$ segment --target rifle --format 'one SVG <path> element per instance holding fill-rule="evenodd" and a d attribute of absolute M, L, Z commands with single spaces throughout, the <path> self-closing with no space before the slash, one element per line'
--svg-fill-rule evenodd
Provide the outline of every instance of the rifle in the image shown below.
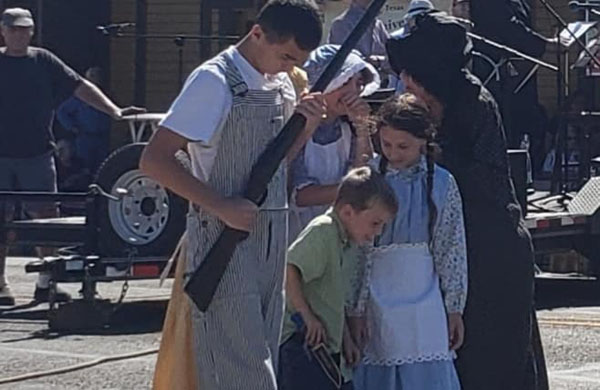
<path fill-rule="evenodd" d="M 205 312 L 210 304 L 222 277 L 235 251 L 237 244 L 249 237 L 247 232 L 225 227 L 199 267 L 194 272 L 185 286 L 184 290 L 196 305 L 200 311 Z M 259 205 L 264 199 L 268 184 L 300 134 L 306 123 L 306 117 L 294 112 L 277 136 L 261 154 L 251 171 L 244 197 Z M 346 58 L 355 46 L 376 17 L 386 0 L 373 0 L 360 20 L 349 35 L 310 91 L 311 93 L 324 91 L 328 85 L 341 68 Z"/>

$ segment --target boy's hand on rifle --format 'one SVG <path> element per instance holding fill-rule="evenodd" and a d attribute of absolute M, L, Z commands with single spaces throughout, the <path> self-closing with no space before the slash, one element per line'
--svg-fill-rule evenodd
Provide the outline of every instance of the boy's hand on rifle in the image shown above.
<path fill-rule="evenodd" d="M 315 346 L 321 343 L 326 341 L 327 334 L 324 326 L 318 318 L 312 313 L 303 313 L 302 317 L 306 328 L 306 332 L 305 339 L 309 346 Z"/>
<path fill-rule="evenodd" d="M 461 313 L 449 313 L 448 316 L 449 345 L 451 350 L 458 350 L 462 346 L 464 339 L 464 325 Z"/>
<path fill-rule="evenodd" d="M 318 92 L 319 93 L 307 93 L 302 96 L 296 108 L 296 112 L 302 115 L 306 118 L 306 122 L 305 129 L 311 133 L 317 128 L 326 115 L 327 111 L 326 104 L 322 93 Z"/>
<path fill-rule="evenodd" d="M 242 198 L 226 198 L 219 207 L 218 217 L 229 227 L 235 229 L 248 232 L 251 231 L 256 221 L 258 212 L 258 206 L 249 200 Z"/>

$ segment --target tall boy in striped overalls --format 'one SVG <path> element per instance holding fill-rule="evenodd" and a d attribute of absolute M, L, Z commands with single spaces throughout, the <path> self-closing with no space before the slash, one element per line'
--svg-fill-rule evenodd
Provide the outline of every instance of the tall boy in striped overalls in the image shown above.
<path fill-rule="evenodd" d="M 187 222 L 187 254 L 183 284 L 198 267 L 225 225 L 250 232 L 250 237 L 238 246 L 211 304 L 205 313 L 200 312 L 186 295 L 173 293 L 172 304 L 189 311 L 196 382 L 192 387 L 215 390 L 253 389 L 262 390 L 276 389 L 275 370 L 283 307 L 282 293 L 287 239 L 287 199 L 285 166 L 280 167 L 268 188 L 268 195 L 260 209 L 242 196 L 252 167 L 269 142 L 274 138 L 294 109 L 296 99 L 294 89 L 286 72 L 303 63 L 309 52 L 319 44 L 322 32 L 317 6 L 312 0 L 271 0 L 263 8 L 250 32 L 238 43 L 200 66 L 192 73 L 147 148 L 141 162 L 141 168 L 164 185 L 189 200 L 192 205 Z M 320 94 L 305 96 L 296 109 L 307 118 L 306 132 L 313 131 L 325 111 Z M 174 157 L 177 151 L 186 147 L 191 157 L 193 176 L 181 168 Z M 154 387 L 161 374 L 158 364 Z"/>

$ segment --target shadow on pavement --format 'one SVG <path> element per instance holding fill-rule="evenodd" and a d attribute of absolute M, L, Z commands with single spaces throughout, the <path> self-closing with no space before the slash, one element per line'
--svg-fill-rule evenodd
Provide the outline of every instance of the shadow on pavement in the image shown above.
<path fill-rule="evenodd" d="M 535 293 L 536 305 L 536 309 L 552 309 L 574 307 L 595 307 L 600 306 L 600 282 L 594 279 L 566 278 L 536 278 Z"/>
<path fill-rule="evenodd" d="M 119 306 L 98 302 L 92 306 L 76 300 L 71 306 L 62 306 L 60 310 L 53 313 L 52 320 L 48 321 L 49 313 L 47 304 L 41 309 L 36 309 L 38 303 L 17 306 L 9 309 L 0 311 L 0 323 L 38 323 L 43 319 L 42 328 L 30 332 L 29 336 L 16 339 L 3 340 L 2 343 L 10 343 L 27 339 L 38 338 L 48 339 L 71 335 L 120 335 L 154 333 L 161 331 L 168 304 L 168 300 L 159 300 L 126 302 Z"/>
<path fill-rule="evenodd" d="M 131 302 L 125 302 L 119 306 L 99 301 L 97 305 L 90 307 L 76 300 L 74 305 L 66 309 L 62 308 L 53 322 L 57 326 L 49 327 L 48 316 L 48 306 L 34 301 L 26 304 L 0 310 L 0 324 L 5 323 L 15 324 L 26 323 L 29 327 L 22 330 L 12 329 L 10 331 L 19 331 L 21 338 L 4 340 L 1 343 L 9 343 L 32 338 L 50 339 L 70 335 L 120 335 L 154 333 L 161 331 L 166 311 L 168 300 L 139 300 Z M 571 307 L 587 307 L 600 306 L 600 281 L 564 278 L 550 279 L 536 278 L 536 309 L 551 309 Z M 41 324 L 36 330 L 32 331 L 28 324 Z"/>

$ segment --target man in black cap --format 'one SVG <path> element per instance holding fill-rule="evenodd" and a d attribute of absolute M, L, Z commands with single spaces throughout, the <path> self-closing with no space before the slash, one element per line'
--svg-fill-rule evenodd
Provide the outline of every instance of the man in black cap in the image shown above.
<path fill-rule="evenodd" d="M 458 352 L 457 366 L 463 390 L 527 390 L 537 388 L 533 356 L 531 351 L 533 308 L 533 252 L 531 238 L 524 224 L 509 173 L 504 131 L 497 105 L 493 97 L 467 69 L 472 46 L 464 28 L 453 18 L 443 13 L 430 13 L 417 16 L 400 36 L 393 35 L 386 45 L 392 68 L 401 76 L 408 92 L 412 92 L 425 102 L 438 123 L 443 164 L 456 178 L 463 199 L 467 240 L 469 271 L 469 292 L 464 316 L 465 324 L 465 344 Z"/>
<path fill-rule="evenodd" d="M 525 133 L 531 137 L 531 151 L 535 166 L 539 166 L 543 158 L 544 146 L 544 129 L 542 128 L 540 106 L 538 97 L 537 74 L 531 74 L 535 65 L 528 61 L 483 43 L 475 42 L 475 50 L 487 56 L 497 64 L 505 64 L 499 67 L 500 79 L 492 78 L 486 86 L 492 93 L 499 103 L 505 126 L 509 148 L 519 148 Z M 468 13 L 457 15 L 471 20 L 473 24 L 473 32 L 536 58 L 540 58 L 552 44 L 556 44 L 556 39 L 546 37 L 536 32 L 532 27 L 531 0 L 454 0 L 454 10 L 459 11 L 468 4 Z M 487 79 L 493 69 L 488 61 L 476 56 L 473 61 L 473 72 L 482 80 Z"/>
<path fill-rule="evenodd" d="M 56 191 L 56 169 L 53 154 L 53 143 L 51 128 L 54 111 L 66 98 L 73 95 L 115 119 L 120 119 L 124 114 L 140 112 L 139 108 L 131 107 L 123 109 L 117 106 L 94 85 L 79 75 L 48 50 L 29 46 L 34 32 L 34 22 L 30 11 L 22 8 L 11 8 L 4 11 L 0 20 L 0 30 L 6 46 L 0 48 L 0 85 L 2 89 L 0 96 L 0 191 Z M 7 252 L 3 236 L 0 240 L 0 305 L 14 305 L 14 298 L 9 288 L 5 275 L 5 269 Z M 33 203 L 24 205 L 25 212 L 35 218 L 56 217 L 56 209 L 54 205 L 43 205 Z M 50 275 L 40 273 L 34 296 L 37 301 L 48 301 Z M 56 299 L 62 301 L 70 299 L 66 292 L 59 290 Z M 49 254 L 47 250 L 39 250 L 40 255 Z"/>

